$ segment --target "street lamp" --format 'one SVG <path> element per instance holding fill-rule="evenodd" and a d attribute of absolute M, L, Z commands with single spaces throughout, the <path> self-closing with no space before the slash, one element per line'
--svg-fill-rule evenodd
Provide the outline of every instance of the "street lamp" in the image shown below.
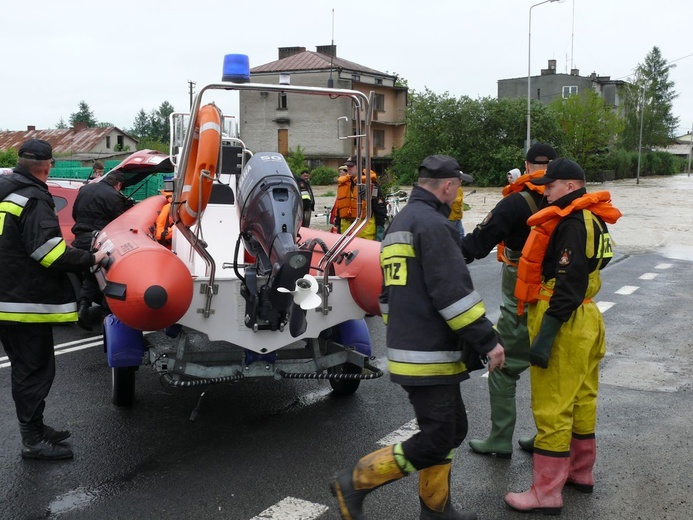
<path fill-rule="evenodd" d="M 644 119 L 645 97 L 645 91 L 649 83 L 645 82 L 642 86 L 642 94 L 640 106 L 640 121 L 639 136 L 638 153 L 638 157 L 636 179 L 636 184 L 639 184 L 640 177 L 641 159 L 642 139 Z"/>
<path fill-rule="evenodd" d="M 527 85 L 527 133 L 525 147 L 525 152 L 529 149 L 531 138 L 531 16 L 533 8 L 546 3 L 562 2 L 565 0 L 545 0 L 531 6 L 529 10 L 529 19 L 528 42 L 528 62 Z"/>

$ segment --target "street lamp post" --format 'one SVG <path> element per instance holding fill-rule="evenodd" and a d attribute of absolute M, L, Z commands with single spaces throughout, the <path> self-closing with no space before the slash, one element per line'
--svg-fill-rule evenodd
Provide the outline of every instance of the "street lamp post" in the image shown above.
<path fill-rule="evenodd" d="M 546 3 L 562 2 L 564 0 L 545 0 L 531 6 L 529 10 L 529 19 L 528 42 L 528 62 L 527 85 L 527 131 L 525 147 L 525 152 L 529 149 L 531 138 L 531 16 L 533 8 Z"/>

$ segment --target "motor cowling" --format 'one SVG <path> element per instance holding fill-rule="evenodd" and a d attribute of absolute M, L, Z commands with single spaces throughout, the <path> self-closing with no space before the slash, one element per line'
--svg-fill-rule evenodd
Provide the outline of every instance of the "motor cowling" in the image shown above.
<path fill-rule="evenodd" d="M 288 311 L 293 301 L 292 294 L 276 291 L 281 287 L 293 292 L 297 280 L 309 273 L 311 253 L 299 250 L 296 243 L 302 215 L 302 201 L 300 191 L 293 175 L 282 155 L 274 152 L 261 152 L 255 154 L 246 164 L 237 183 L 237 207 L 241 237 L 246 250 L 257 260 L 252 273 L 247 271 L 249 276 L 268 276 L 268 297 L 272 307 L 281 313 Z M 254 288 L 249 285 L 247 299 L 253 297 L 261 291 L 260 287 Z"/>

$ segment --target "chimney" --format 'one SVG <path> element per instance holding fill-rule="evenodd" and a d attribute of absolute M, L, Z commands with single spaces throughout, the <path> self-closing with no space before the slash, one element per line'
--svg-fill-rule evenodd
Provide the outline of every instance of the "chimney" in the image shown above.
<path fill-rule="evenodd" d="M 575 76 L 579 76 L 579 69 L 572 69 L 571 68 L 570 75 Z"/>
<path fill-rule="evenodd" d="M 306 51 L 306 47 L 279 47 L 278 50 L 278 59 L 283 59 L 302 52 Z"/>
<path fill-rule="evenodd" d="M 556 60 L 548 60 L 548 68 L 546 69 L 541 69 L 541 76 L 557 74 L 556 73 Z"/>
<path fill-rule="evenodd" d="M 33 125 L 28 125 L 27 127 L 27 131 L 35 131 L 36 129 L 37 128 Z"/>
<path fill-rule="evenodd" d="M 87 129 L 88 127 L 87 123 L 83 122 L 75 122 L 73 128 L 74 132 L 79 132 Z"/>
<path fill-rule="evenodd" d="M 323 45 L 321 46 L 316 46 L 316 52 L 330 56 L 335 57 L 336 57 L 336 45 Z"/>

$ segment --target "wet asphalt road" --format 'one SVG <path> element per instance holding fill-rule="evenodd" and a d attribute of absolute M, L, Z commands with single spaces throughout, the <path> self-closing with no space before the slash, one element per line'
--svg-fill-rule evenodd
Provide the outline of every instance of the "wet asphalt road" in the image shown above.
<path fill-rule="evenodd" d="M 9 381 L 9 368 L 0 368 L 0 519 L 75 519 L 224 518 L 250 520 L 290 496 L 327 509 L 323 514 L 261 516 L 265 518 L 339 518 L 326 484 L 332 473 L 378 447 L 377 441 L 414 419 L 404 392 L 385 378 L 364 382 L 353 398 L 332 399 L 327 382 L 252 380 L 208 390 L 195 422 L 188 420 L 199 399 L 200 390 L 166 388 L 144 367 L 137 376 L 137 404 L 128 410 L 113 406 L 110 401 L 110 372 L 100 345 L 57 356 L 57 377 L 47 404 L 46 421 L 52 425 L 71 428 L 75 460 L 56 463 L 22 461 Z M 589 496 L 565 489 L 563 519 L 693 519 L 693 483 L 691 429 L 693 422 L 693 346 L 690 313 L 693 308 L 693 261 L 668 259 L 655 253 L 618 258 L 605 270 L 599 300 L 607 326 L 608 354 L 602 364 L 595 494 Z M 525 490 L 531 480 L 531 457 L 517 449 L 511 461 L 473 455 L 464 444 L 454 462 L 452 482 L 453 499 L 458 508 L 475 509 L 483 519 L 542 518 L 508 511 L 501 500 L 505 492 Z M 369 519 L 418 519 L 417 478 L 410 477 L 374 492 L 365 503 Z M 469 439 L 487 434 L 489 409 L 486 380 L 477 372 L 462 387 L 470 421 Z M 492 258 L 469 266 L 492 320 L 498 318 L 499 266 Z M 528 378 L 523 377 L 518 388 L 518 435 L 532 434 Z M 367 318 L 380 367 L 384 367 L 384 326 L 378 318 Z M 56 344 L 74 341 L 91 336 L 74 326 L 56 327 Z"/>

